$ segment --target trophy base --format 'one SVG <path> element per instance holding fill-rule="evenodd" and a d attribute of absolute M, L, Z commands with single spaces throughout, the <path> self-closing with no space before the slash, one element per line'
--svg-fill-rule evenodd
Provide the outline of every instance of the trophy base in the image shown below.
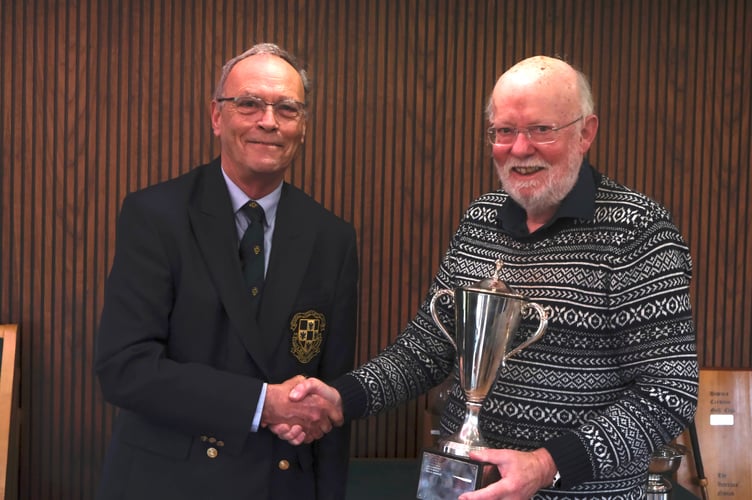
<path fill-rule="evenodd" d="M 672 484 L 660 474 L 650 472 L 648 476 L 648 480 L 646 492 L 645 500 L 670 500 L 672 497 Z"/>
<path fill-rule="evenodd" d="M 461 494 L 482 488 L 496 481 L 500 478 L 497 467 L 493 464 L 477 461 L 436 450 L 424 450 L 420 467 L 416 499 L 435 500 L 456 500 Z"/>

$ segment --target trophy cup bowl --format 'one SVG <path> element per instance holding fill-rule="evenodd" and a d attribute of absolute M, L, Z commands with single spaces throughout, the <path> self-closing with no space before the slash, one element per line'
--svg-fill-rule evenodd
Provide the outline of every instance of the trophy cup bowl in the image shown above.
<path fill-rule="evenodd" d="M 671 481 L 665 476 L 671 476 L 679 469 L 682 457 L 687 454 L 687 450 L 684 446 L 675 444 L 671 445 L 667 444 L 656 449 L 651 456 L 648 469 L 648 481 L 646 491 L 646 500 L 670 500 L 673 487 Z"/>
<path fill-rule="evenodd" d="M 439 290 L 431 300 L 431 313 L 440 328 L 455 346 L 458 358 L 460 385 L 466 396 L 466 414 L 463 424 L 457 432 L 441 441 L 443 451 L 457 456 L 468 457 L 470 451 L 489 448 L 479 431 L 478 418 L 482 404 L 496 379 L 499 368 L 511 357 L 541 338 L 547 326 L 548 315 L 545 309 L 537 303 L 527 301 L 522 295 L 469 288 L 459 288 L 455 290 Z M 538 328 L 528 339 L 510 350 L 510 345 L 518 326 L 524 308 L 535 308 L 540 318 Z M 452 338 L 438 317 L 435 307 L 436 301 L 443 295 L 452 295 L 455 301 L 456 321 L 456 339 Z"/>
<path fill-rule="evenodd" d="M 488 465 L 468 459 L 471 451 L 490 448 L 480 433 L 478 418 L 482 404 L 496 379 L 500 367 L 504 366 L 507 360 L 541 338 L 546 330 L 549 314 L 544 307 L 511 290 L 498 276 L 502 264 L 497 260 L 495 275 L 468 287 L 460 287 L 453 290 L 443 289 L 436 292 L 430 303 L 430 312 L 436 324 L 455 348 L 458 358 L 460 386 L 466 397 L 466 412 L 463 423 L 459 430 L 450 436 L 440 439 L 439 443 L 441 450 L 437 452 L 424 451 L 417 498 L 449 498 L 453 494 L 458 494 L 485 486 L 495 470 Z M 522 315 L 526 309 L 534 309 L 539 317 L 539 325 L 535 332 L 516 347 L 511 346 Z M 455 302 L 455 336 L 450 334 L 439 317 L 436 308 L 437 301 L 444 296 L 450 296 Z M 454 484 L 449 496 L 428 485 L 434 476 L 442 477 L 444 484 Z"/>

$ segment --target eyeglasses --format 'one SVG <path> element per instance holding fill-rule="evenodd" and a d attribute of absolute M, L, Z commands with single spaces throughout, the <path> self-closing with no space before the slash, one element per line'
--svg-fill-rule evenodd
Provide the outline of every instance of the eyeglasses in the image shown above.
<path fill-rule="evenodd" d="M 490 143 L 494 145 L 509 146 L 514 144 L 517 138 L 518 134 L 523 133 L 531 143 L 538 145 L 542 145 L 554 143 L 558 137 L 557 132 L 574 124 L 583 119 L 583 115 L 570 122 L 562 126 L 552 125 L 536 125 L 524 128 L 508 127 L 490 127 L 487 131 L 487 135 Z"/>
<path fill-rule="evenodd" d="M 233 101 L 238 113 L 248 116 L 256 116 L 265 112 L 267 107 L 271 106 L 275 115 L 278 117 L 290 120 L 295 120 L 305 113 L 305 103 L 300 102 L 292 99 L 285 99 L 272 103 L 268 102 L 261 98 L 256 96 L 248 95 L 249 96 L 227 97 L 222 97 L 216 98 L 217 102 Z"/>

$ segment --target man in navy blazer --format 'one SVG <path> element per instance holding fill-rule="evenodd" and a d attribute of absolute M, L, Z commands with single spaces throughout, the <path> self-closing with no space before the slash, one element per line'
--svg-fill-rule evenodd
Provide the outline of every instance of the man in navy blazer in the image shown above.
<path fill-rule="evenodd" d="M 349 449 L 349 427 L 331 428 L 331 422 L 342 423 L 341 414 L 323 400 L 291 403 L 287 393 L 304 375 L 331 380 L 352 368 L 356 327 L 358 265 L 355 229 L 283 179 L 306 133 L 306 98 L 311 88 L 307 74 L 294 58 L 274 44 L 260 44 L 227 62 L 211 104 L 212 129 L 221 142 L 221 157 L 178 177 L 126 196 L 118 220 L 115 258 L 107 284 L 96 352 L 96 370 L 105 398 L 119 409 L 96 498 L 109 500 L 126 499 L 344 499 Z M 263 207 L 263 249 L 265 278 L 258 294 L 244 282 L 239 243 L 250 221 L 242 208 L 250 202 Z M 285 422 L 298 425 L 312 435 L 308 442 L 296 447 L 280 439 L 267 428 Z"/>

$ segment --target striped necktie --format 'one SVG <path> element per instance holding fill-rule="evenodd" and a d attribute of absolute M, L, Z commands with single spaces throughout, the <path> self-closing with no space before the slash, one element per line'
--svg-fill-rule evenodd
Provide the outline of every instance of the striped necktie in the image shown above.
<path fill-rule="evenodd" d="M 262 207 L 256 202 L 252 200 L 245 204 L 241 209 L 249 219 L 250 223 L 243 236 L 240 243 L 240 258 L 246 285 L 253 297 L 259 297 L 263 288 L 265 263 L 264 254 L 264 225 L 265 215 Z"/>

